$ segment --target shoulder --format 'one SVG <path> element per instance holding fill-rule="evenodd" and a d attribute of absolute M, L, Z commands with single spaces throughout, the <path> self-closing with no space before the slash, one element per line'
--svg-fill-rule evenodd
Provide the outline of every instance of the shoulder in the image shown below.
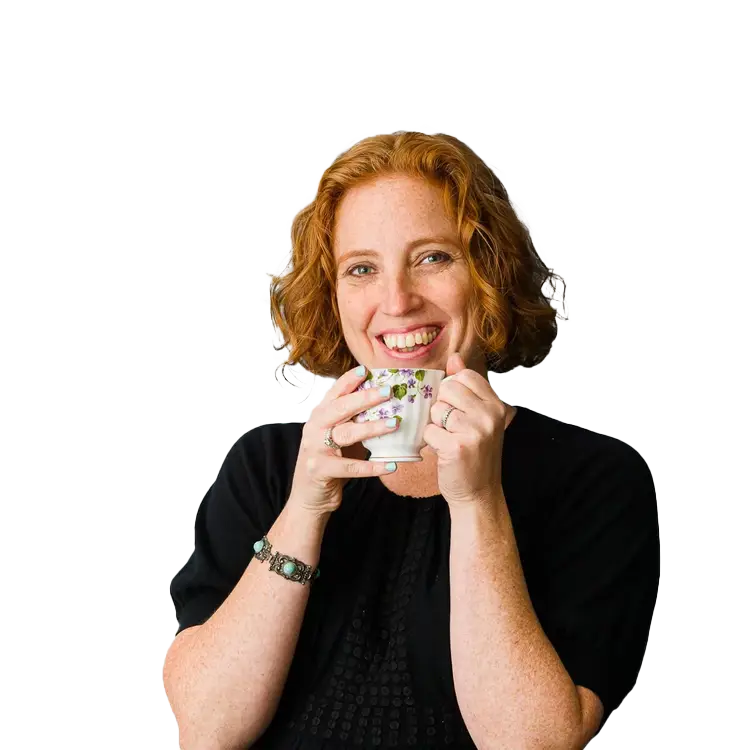
<path fill-rule="evenodd" d="M 618 467 L 634 471 L 642 478 L 652 478 L 649 466 L 641 454 L 634 447 L 622 440 L 578 425 L 560 420 L 524 407 L 517 407 L 519 411 L 518 432 L 525 449 L 530 453 L 550 463 L 558 463 L 566 469 L 561 473 L 574 478 L 587 470 L 598 473 Z"/>
<path fill-rule="evenodd" d="M 295 422 L 287 423 L 271 423 L 259 425 L 247 431 L 238 438 L 232 447 L 232 451 L 239 454 L 245 454 L 259 451 L 265 454 L 274 454 L 277 458 L 292 453 L 296 456 L 299 449 L 304 423 Z"/>
<path fill-rule="evenodd" d="M 289 465 L 294 467 L 299 449 L 304 423 L 291 422 L 289 423 L 272 423 L 259 425 L 247 431 L 238 438 L 232 446 L 227 458 L 235 466 L 240 463 L 249 469 L 282 469 Z"/>
<path fill-rule="evenodd" d="M 626 508 L 631 516 L 647 517 L 655 522 L 656 506 L 654 481 L 649 465 L 636 448 L 621 439 L 554 418 L 522 407 L 520 411 L 518 438 L 517 443 L 521 444 L 525 462 L 543 482 L 543 494 L 551 502 L 547 510 L 564 509 L 567 513 L 578 508 L 586 514 L 597 511 L 612 515 Z"/>
<path fill-rule="evenodd" d="M 292 422 L 288 423 L 270 423 L 257 426 L 247 431 L 238 438 L 231 447 L 225 460 L 225 468 L 232 476 L 245 478 L 265 484 L 271 489 L 277 489 L 283 492 L 295 469 L 304 423 Z"/>

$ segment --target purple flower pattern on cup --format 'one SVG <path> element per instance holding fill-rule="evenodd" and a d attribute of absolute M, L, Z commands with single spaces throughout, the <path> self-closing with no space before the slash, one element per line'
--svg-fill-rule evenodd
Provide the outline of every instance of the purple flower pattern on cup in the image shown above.
<path fill-rule="evenodd" d="M 370 418 L 379 418 L 384 419 L 395 416 L 399 421 L 403 418 L 399 415 L 404 409 L 404 397 L 408 403 L 414 403 L 417 395 L 430 400 L 433 396 L 433 387 L 422 383 L 425 374 L 425 370 L 401 369 L 386 369 L 374 375 L 372 371 L 368 372 L 367 378 L 357 387 L 357 391 L 380 387 L 384 385 L 390 385 L 392 389 L 392 396 L 388 403 L 369 410 Z M 355 422 L 366 422 L 368 411 L 358 413 L 354 418 Z"/>

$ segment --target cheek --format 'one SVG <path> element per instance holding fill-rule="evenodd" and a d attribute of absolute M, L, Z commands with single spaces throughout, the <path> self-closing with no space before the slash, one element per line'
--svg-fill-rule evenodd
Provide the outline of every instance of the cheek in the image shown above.
<path fill-rule="evenodd" d="M 337 295 L 337 301 L 342 322 L 342 326 L 345 332 L 355 332 L 365 327 L 368 318 L 367 309 L 363 295 L 341 290 Z"/>
<path fill-rule="evenodd" d="M 461 318 L 467 315 L 468 309 L 469 297 L 461 287 L 454 282 L 449 283 L 435 283 L 430 290 L 430 297 L 436 304 L 453 318 Z"/>
<path fill-rule="evenodd" d="M 440 302 L 443 309 L 459 316 L 463 314 L 468 305 L 472 288 L 472 281 L 468 270 L 464 265 L 454 262 L 450 267 L 439 273 L 432 274 L 425 280 L 427 284 L 424 291 L 436 302 Z"/>

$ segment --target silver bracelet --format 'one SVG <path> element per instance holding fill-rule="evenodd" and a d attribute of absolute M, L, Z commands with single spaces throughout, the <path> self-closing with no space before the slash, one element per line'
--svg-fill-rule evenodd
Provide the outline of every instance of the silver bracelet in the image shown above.
<path fill-rule="evenodd" d="M 304 585 L 316 580 L 320 575 L 320 568 L 316 569 L 291 556 L 276 552 L 271 554 L 272 546 L 265 535 L 262 539 L 253 544 L 255 558 L 262 562 L 270 559 L 270 570 L 289 580 L 298 582 Z"/>

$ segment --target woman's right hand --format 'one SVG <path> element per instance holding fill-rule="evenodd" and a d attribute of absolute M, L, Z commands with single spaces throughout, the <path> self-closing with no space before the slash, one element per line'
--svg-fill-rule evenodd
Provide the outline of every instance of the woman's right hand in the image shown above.
<path fill-rule="evenodd" d="M 333 512 L 341 505 L 344 480 L 360 477 L 378 476 L 391 473 L 384 462 L 374 462 L 343 457 L 341 450 L 327 447 L 324 442 L 326 429 L 332 428 L 331 438 L 342 448 L 376 436 L 390 433 L 398 430 L 398 423 L 393 427 L 387 427 L 385 418 L 358 423 L 350 421 L 354 416 L 391 398 L 391 388 L 386 386 L 388 394 L 382 394 L 378 387 L 354 391 L 364 381 L 366 374 L 358 376 L 354 368 L 337 379 L 319 405 L 314 408 L 309 419 L 304 426 L 290 496 L 287 504 L 323 515 Z"/>

